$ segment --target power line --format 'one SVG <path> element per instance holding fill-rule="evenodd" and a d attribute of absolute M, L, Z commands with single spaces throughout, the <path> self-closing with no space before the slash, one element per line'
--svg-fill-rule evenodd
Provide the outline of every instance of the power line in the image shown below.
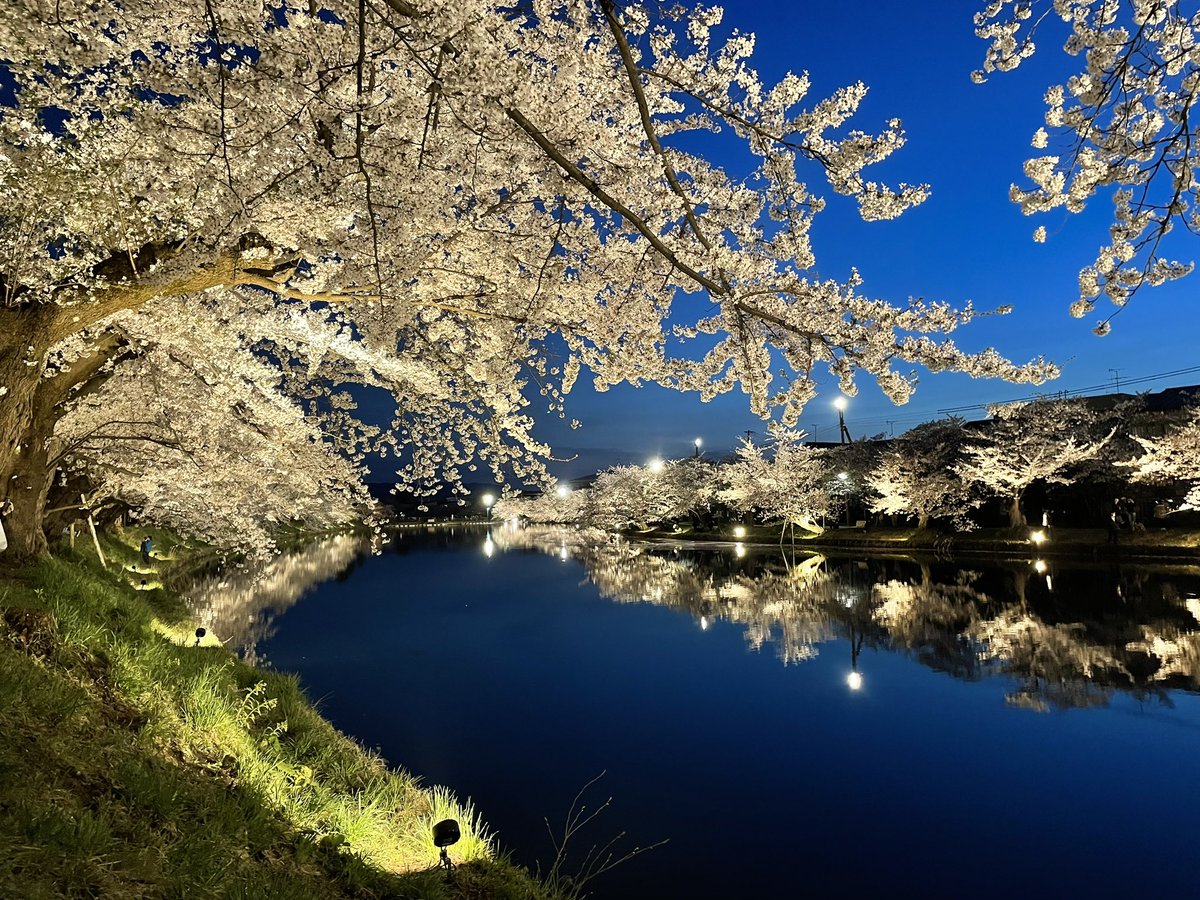
<path fill-rule="evenodd" d="M 1035 395 L 1000 401 L 993 401 L 946 408 L 939 408 L 938 413 L 949 414 L 969 411 L 977 409 L 985 409 L 989 406 L 1025 402 L 1038 399 L 1047 395 Z M 1125 386 L 1135 385 L 1200 372 L 1200 365 L 1186 368 L 1143 376 L 1136 378 L 1123 380 Z M 1050 395 L 1063 398 L 1082 395 L 1098 391 L 1109 391 L 1112 387 L 1112 383 L 1107 383 L 1069 390 L 1054 392 Z"/>

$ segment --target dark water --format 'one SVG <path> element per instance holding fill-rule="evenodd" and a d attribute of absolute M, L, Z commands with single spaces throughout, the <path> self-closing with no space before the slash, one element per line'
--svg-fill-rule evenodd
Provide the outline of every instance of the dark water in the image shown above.
<path fill-rule="evenodd" d="M 623 831 L 622 849 L 670 839 L 595 882 L 596 896 L 618 898 L 1111 896 L 1188 897 L 1200 894 L 1200 693 L 1200 568 L 1125 567 L 1115 560 L 1084 566 L 898 560 L 784 559 L 778 554 L 596 543 L 552 533 L 514 533 L 497 527 L 486 556 L 483 531 L 404 535 L 379 556 L 359 557 L 345 544 L 283 588 L 241 637 L 279 669 L 297 672 L 330 719 L 393 762 L 473 799 L 516 860 L 533 866 L 552 857 L 544 818 L 560 825 L 578 789 L 603 770 L 587 801 L 613 803 L 577 840 L 579 854 Z M 306 584 L 350 566 L 296 601 Z M 248 624 L 255 610 L 238 607 L 233 618 Z"/>

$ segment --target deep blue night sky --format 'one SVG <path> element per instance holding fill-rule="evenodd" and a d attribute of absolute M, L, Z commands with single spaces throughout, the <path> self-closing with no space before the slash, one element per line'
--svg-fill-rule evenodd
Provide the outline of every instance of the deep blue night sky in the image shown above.
<path fill-rule="evenodd" d="M 863 292 L 899 303 L 912 295 L 959 305 L 971 299 L 980 310 L 1013 304 L 1012 315 L 978 320 L 955 337 L 969 351 L 992 346 L 1018 363 L 1043 354 L 1063 367 L 1062 378 L 1043 389 L 924 372 L 913 401 L 895 408 L 864 378 L 846 414 L 853 436 L 902 431 L 949 408 L 1028 396 L 1035 391 L 1074 390 L 1113 383 L 1115 367 L 1122 382 L 1196 365 L 1200 322 L 1193 305 L 1200 276 L 1141 293 L 1113 320 L 1113 332 L 1103 339 L 1091 334 L 1096 321 L 1113 309 L 1100 301 L 1095 314 L 1079 321 L 1068 316 L 1079 271 L 1106 240 L 1110 200 L 1099 196 L 1082 216 L 1057 213 L 1026 218 L 1007 198 L 1010 183 L 1025 183 L 1020 165 L 1032 152 L 1028 140 L 1042 122 L 1044 89 L 1073 71 L 1076 61 L 1061 53 L 1061 31 L 1045 31 L 1039 55 L 1017 71 L 975 86 L 968 75 L 981 64 L 985 44 L 973 35 L 971 2 L 835 4 L 773 2 L 727 5 L 724 25 L 757 34 L 756 66 L 768 82 L 789 70 L 810 72 L 813 102 L 858 79 L 872 89 L 852 126 L 874 132 L 891 116 L 903 120 L 909 144 L 868 176 L 890 182 L 931 183 L 933 194 L 925 204 L 893 222 L 865 223 L 857 218 L 852 201 L 831 195 L 817 169 L 807 175 L 813 187 L 830 200 L 812 228 L 820 276 L 844 278 L 855 265 L 864 277 Z M 585 450 L 574 465 L 559 468 L 567 476 L 620 460 L 640 462 L 658 453 L 674 458 L 691 452 L 691 439 L 700 435 L 711 453 L 725 452 L 745 429 L 763 430 L 738 392 L 704 405 L 695 397 L 653 388 L 621 388 L 597 395 L 583 377 L 568 401 L 568 413 L 585 423 L 574 433 L 548 418 L 537 433 L 558 447 Z M 801 416 L 801 426 L 819 440 L 836 440 L 835 380 L 825 375 L 826 387 Z M 1194 242 L 1179 234 L 1167 254 L 1189 262 L 1198 256 Z M 1200 383 L 1198 372 L 1136 385 L 1133 389 L 1156 390 L 1174 384 Z M 735 176 L 746 172 L 740 158 L 714 155 Z M 1039 224 L 1050 233 L 1046 244 L 1034 244 L 1031 235 Z"/>

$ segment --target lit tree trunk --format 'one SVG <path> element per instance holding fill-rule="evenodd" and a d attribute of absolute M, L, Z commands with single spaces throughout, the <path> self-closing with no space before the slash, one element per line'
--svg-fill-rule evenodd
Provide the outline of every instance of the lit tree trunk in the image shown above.
<path fill-rule="evenodd" d="M 1009 523 L 1013 528 L 1024 526 L 1026 523 L 1025 518 L 1021 511 L 1020 507 L 1021 493 L 1018 491 L 1012 495 L 1009 508 Z"/>
<path fill-rule="evenodd" d="M 92 355 L 76 361 L 69 370 L 50 379 L 41 376 L 54 333 L 54 312 L 46 313 L 44 306 L 0 310 L 0 384 L 9 389 L 0 399 L 0 499 L 10 499 L 14 508 L 4 521 L 9 547 L 5 553 L 22 560 L 44 556 L 50 551 L 43 529 L 47 497 L 58 460 L 51 459 L 50 442 L 63 405 L 74 389 L 96 378 L 106 363 L 115 356 L 122 344 L 113 336 L 102 338 Z"/>
<path fill-rule="evenodd" d="M 929 515 L 923 512 L 918 514 L 918 522 L 917 524 L 918 530 L 924 530 L 928 528 L 929 522 Z"/>
<path fill-rule="evenodd" d="M 9 499 L 12 503 L 12 512 L 6 519 L 6 532 L 9 542 L 9 551 L 18 558 L 30 558 L 48 555 L 49 550 L 43 527 L 47 496 L 52 482 L 53 470 L 49 463 L 47 444 L 55 422 L 39 422 L 26 432 L 27 443 L 17 459 L 10 481 Z"/>
<path fill-rule="evenodd" d="M 13 511 L 4 519 L 9 545 L 8 554 L 21 558 L 45 554 L 47 547 L 41 528 L 41 516 L 47 487 L 46 478 L 35 475 L 46 460 L 34 450 L 38 440 L 36 414 L 37 396 L 44 360 L 49 347 L 46 325 L 50 317 L 42 306 L 0 309 L 0 388 L 5 389 L 0 399 L 0 501 L 7 499 L 13 503 Z"/>

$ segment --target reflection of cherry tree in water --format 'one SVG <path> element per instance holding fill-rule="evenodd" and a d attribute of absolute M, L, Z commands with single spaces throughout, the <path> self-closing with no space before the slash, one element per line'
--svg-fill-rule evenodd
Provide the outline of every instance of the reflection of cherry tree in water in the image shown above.
<path fill-rule="evenodd" d="M 1078 623 L 1050 625 L 1027 611 L 1022 604 L 1009 607 L 996 616 L 973 624 L 967 632 L 980 644 L 980 657 L 987 662 L 999 664 L 1000 670 L 1021 680 L 1021 686 L 1006 698 L 1014 705 L 1036 709 L 1102 706 L 1106 704 L 1114 681 L 1132 689 L 1135 685 L 1124 663 L 1107 649 L 1088 641 L 1086 626 Z"/>
<path fill-rule="evenodd" d="M 892 578 L 872 586 L 873 618 L 886 631 L 894 646 L 904 649 L 929 668 L 966 680 L 977 680 L 981 677 L 979 645 L 965 634 L 969 625 L 981 617 L 992 599 L 975 586 L 980 576 L 977 571 L 961 570 L 955 571 L 953 582 L 934 581 L 929 565 L 921 564 L 919 580 Z"/>
<path fill-rule="evenodd" d="M 853 680 L 863 646 L 902 652 L 929 668 L 971 681 L 998 674 L 1018 681 L 1007 700 L 1015 706 L 1040 710 L 1104 705 L 1115 690 L 1169 701 L 1164 688 L 1200 689 L 1200 602 L 1195 591 L 1182 593 L 1161 571 L 1122 571 L 1118 579 L 1103 570 L 1061 570 L 1050 579 L 1047 565 L 1021 561 L 977 571 L 946 565 L 877 560 L 869 564 L 814 556 L 791 565 L 774 555 L 740 558 L 729 552 L 701 551 L 695 547 L 636 543 L 575 529 L 504 529 L 504 547 L 532 549 L 579 560 L 602 595 L 619 602 L 664 605 L 689 613 L 706 626 L 719 617 L 742 627 L 752 650 L 771 644 L 784 664 L 803 662 L 818 655 L 820 645 L 836 639 L 849 641 Z M 1113 584 L 1137 582 L 1144 601 L 1115 602 Z M 1200 569 L 1177 573 L 1200 589 Z"/>
<path fill-rule="evenodd" d="M 1178 607 L 1186 610 L 1192 621 L 1179 622 L 1161 621 L 1141 626 L 1142 635 L 1140 640 L 1129 642 L 1128 650 L 1146 654 L 1160 663 L 1150 677 L 1156 682 L 1193 688 L 1200 683 L 1200 615 L 1200 599 L 1195 591 L 1180 596 L 1172 584 L 1164 585 L 1164 592 Z"/>
<path fill-rule="evenodd" d="M 318 584 L 343 574 L 366 552 L 370 545 L 368 541 L 352 535 L 338 535 L 311 545 L 297 552 L 281 555 L 266 565 L 251 571 L 227 573 L 200 581 L 184 592 L 184 596 L 202 625 L 226 644 L 235 648 L 249 664 L 258 664 L 257 645 L 273 633 L 275 620 Z"/>

